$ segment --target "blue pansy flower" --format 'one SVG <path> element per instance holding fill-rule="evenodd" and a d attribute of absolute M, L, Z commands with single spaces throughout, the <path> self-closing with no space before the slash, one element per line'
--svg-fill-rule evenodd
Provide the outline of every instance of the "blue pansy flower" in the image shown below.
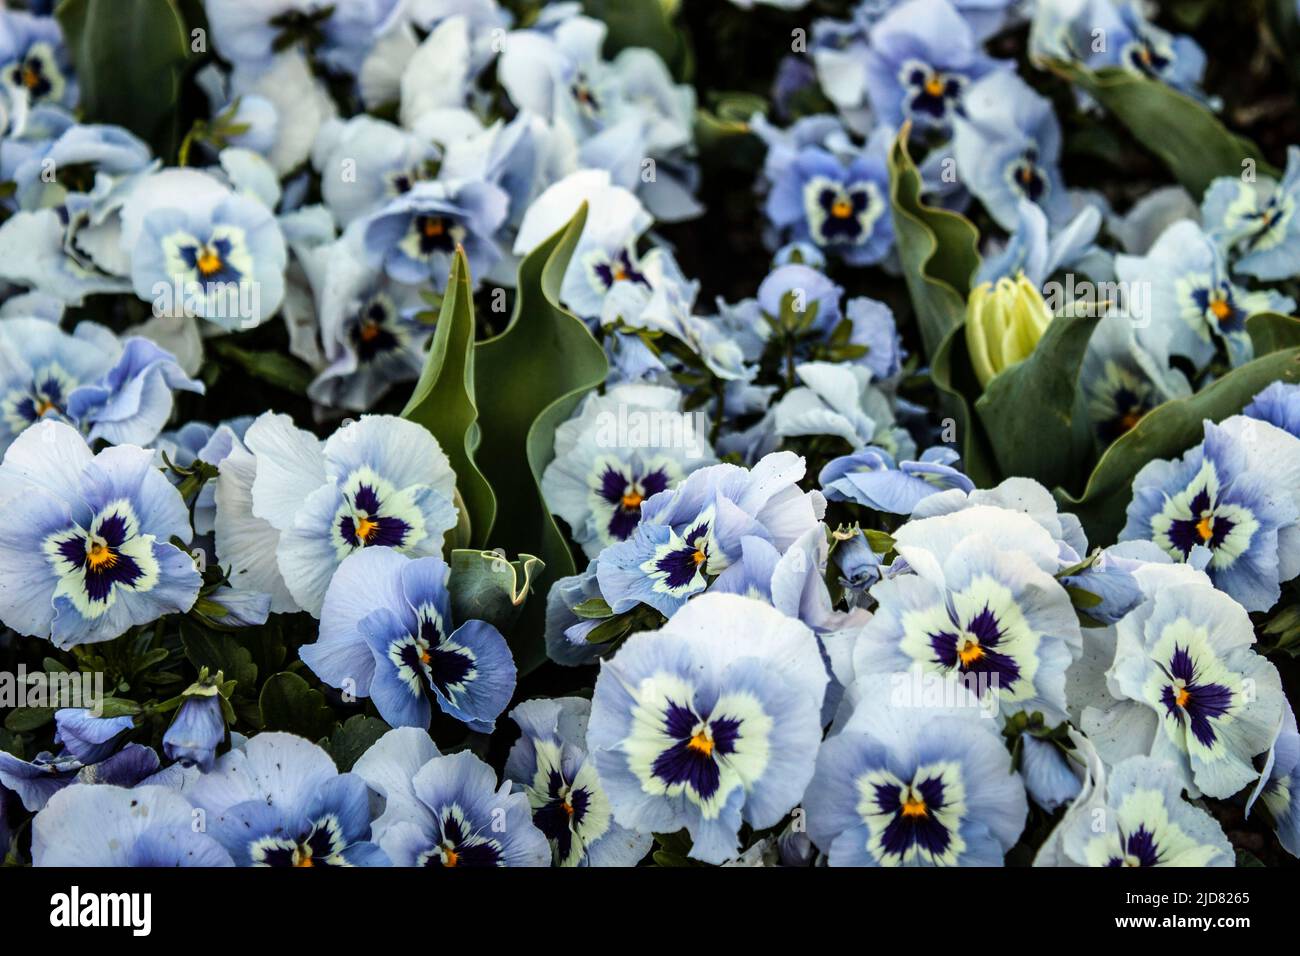
<path fill-rule="evenodd" d="M 1252 649 L 1256 637 L 1246 610 L 1199 575 L 1181 580 L 1166 576 L 1147 580 L 1148 598 L 1117 623 L 1114 660 L 1105 677 L 1113 701 L 1085 709 L 1082 723 L 1104 758 L 1140 752 L 1171 763 L 1189 791 L 1227 799 L 1259 778 L 1253 759 L 1269 750 L 1282 719 L 1284 700 L 1277 668 Z"/>
<path fill-rule="evenodd" d="M 1246 182 L 1238 177 L 1220 177 L 1211 183 L 1202 200 L 1201 212 L 1207 231 L 1227 253 L 1233 270 L 1265 281 L 1286 279 L 1300 272 L 1300 219 L 1297 215 L 1297 206 L 1300 201 L 1300 147 L 1288 147 L 1286 168 L 1280 181 L 1261 176 L 1258 182 Z"/>
<path fill-rule="evenodd" d="M 1289 703 L 1284 703 L 1283 723 L 1269 753 L 1259 780 L 1248 800 L 1246 808 L 1247 817 L 1260 802 L 1271 821 L 1280 843 L 1291 855 L 1300 857 L 1300 803 L 1297 799 L 1300 782 L 1300 734 L 1297 730 L 1297 722 Z"/>
<path fill-rule="evenodd" d="M 763 603 L 734 595 L 706 595 L 687 604 L 658 632 L 633 635 L 612 658 L 603 662 L 595 687 L 587 741 L 619 824 L 642 833 L 689 830 L 692 840 L 691 857 L 718 864 L 737 855 L 742 820 L 758 830 L 776 825 L 797 804 L 812 774 L 815 749 L 821 734 L 819 714 L 828 678 L 814 636 L 805 626 Z"/>
<path fill-rule="evenodd" d="M 1049 534 L 1028 515 L 987 505 L 975 505 L 963 510 L 908 522 L 895 532 L 895 548 L 913 573 L 889 576 L 871 588 L 878 609 L 861 633 L 853 654 L 856 674 L 906 672 L 917 666 L 925 673 L 956 680 L 970 687 L 987 703 L 1009 711 L 1042 712 L 1052 722 L 1064 719 L 1066 711 L 1065 676 L 1070 663 L 1081 651 L 1081 635 L 1070 597 L 1053 575 L 1058 565 L 1058 547 Z"/>
<path fill-rule="evenodd" d="M 582 698 L 566 697 L 525 701 L 509 714 L 519 726 L 522 734 L 508 755 L 504 775 L 527 795 L 533 812 L 533 821 L 550 842 L 557 866 L 633 866 L 646 856 L 653 842 L 652 836 L 627 830 L 614 822 L 611 806 L 587 751 L 586 737 L 591 702 Z"/>
<path fill-rule="evenodd" d="M 506 641 L 492 624 L 475 620 L 453 623 L 447 583 L 449 568 L 438 556 L 411 559 L 390 548 L 378 547 L 361 549 L 344 560 L 330 582 L 321 611 L 320 639 L 300 649 L 300 657 L 326 684 L 347 690 L 357 697 L 371 697 L 381 715 L 391 725 L 427 728 L 431 717 L 430 693 L 443 711 L 482 733 L 490 733 L 514 691 L 516 668 Z"/>
<path fill-rule="evenodd" d="M 972 84 L 963 97 L 963 109 L 954 122 L 954 145 L 957 167 L 962 183 L 978 198 L 995 221 L 1010 231 L 1017 224 L 1019 203 L 1025 199 L 1041 207 L 1052 224 L 1063 226 L 1071 211 L 1060 170 L 1061 131 L 1050 102 L 1036 93 L 1012 71 L 997 71 Z"/>
<path fill-rule="evenodd" d="M 318 616 L 331 577 L 341 562 L 354 551 L 373 546 L 390 547 L 412 556 L 439 555 L 445 532 L 455 525 L 454 474 L 435 438 L 422 426 L 391 416 L 366 416 L 343 427 L 323 443 L 311 433 L 296 428 L 288 417 L 267 412 L 250 425 L 243 442 L 222 460 L 216 490 L 215 544 L 219 563 L 230 570 L 229 579 L 234 588 L 272 594 L 272 610 L 304 609 Z"/>
<path fill-rule="evenodd" d="M 1171 34 L 1147 21 L 1136 2 L 1117 3 L 1113 0 L 1082 0 L 1082 2 L 1038 4 L 1035 9 L 1029 47 L 1031 55 L 1036 60 L 1064 59 L 1082 63 L 1090 69 L 1117 67 L 1155 78 L 1190 95 L 1203 98 L 1199 87 L 1206 64 L 1205 53 L 1191 37 Z"/>
<path fill-rule="evenodd" d="M 765 165 L 765 175 L 770 184 L 764 210 L 780 241 L 806 241 L 852 265 L 872 265 L 883 260 L 893 244 L 892 218 L 888 213 L 888 174 L 884 159 L 889 136 L 887 130 L 876 131 L 864 147 L 856 147 L 842 131 L 831 131 L 823 142 L 800 147 L 797 151 L 772 149 Z"/>
<path fill-rule="evenodd" d="M 20 10 L 0 10 L 0 77 L 6 87 L 22 93 L 33 104 L 71 107 L 75 105 L 78 92 L 58 20 L 51 16 L 39 16 Z"/>
<path fill-rule="evenodd" d="M 129 716 L 105 718 L 87 709 L 75 708 L 61 708 L 55 712 L 55 742 L 61 744 L 66 752 L 74 756 L 85 765 L 99 763 L 118 750 L 125 736 L 134 726 L 134 719 Z"/>
<path fill-rule="evenodd" d="M 365 228 L 365 250 L 370 263 L 381 267 L 393 280 L 413 284 L 432 282 L 439 290 L 446 286 L 453 256 L 459 246 L 464 249 L 473 279 L 478 282 L 500 259 L 501 252 L 493 238 L 505 219 L 508 208 L 508 195 L 497 186 L 483 181 L 419 182 L 406 192 L 392 199 L 369 219 Z"/>
<path fill-rule="evenodd" d="M 1108 775 L 1100 760 L 1089 760 L 1089 776 L 1078 799 L 1069 808 L 1033 861 L 1035 866 L 1148 867 L 1164 866 L 1187 867 L 1233 866 L 1235 858 L 1234 850 L 1213 815 L 1183 799 L 1175 766 L 1147 756 L 1132 756 L 1115 765 Z"/>
<path fill-rule="evenodd" d="M 1169 356 L 1163 350 L 1163 336 L 1154 342 L 1130 315 L 1118 311 L 1101 316 L 1089 340 L 1080 375 L 1080 389 L 1078 397 L 1097 443 L 1103 449 L 1135 426 L 1147 412 L 1166 401 L 1191 395 L 1192 389 L 1183 373 L 1169 364 Z"/>
<path fill-rule="evenodd" d="M 384 813 L 373 822 L 374 837 L 396 867 L 547 867 L 553 853 L 545 835 L 534 825 L 528 797 L 522 792 L 512 792 L 508 781 L 498 786 L 495 771 L 469 751 L 442 756 L 426 733 L 409 727 L 390 730 L 357 761 L 354 770 L 384 802 Z"/>
<path fill-rule="evenodd" d="M 1166 229 L 1143 257 L 1117 256 L 1114 263 L 1117 277 L 1135 289 L 1143 284 L 1149 285 L 1148 313 L 1136 336 L 1157 354 L 1185 356 L 1201 369 L 1214 357 L 1216 343 L 1221 343 L 1234 367 L 1254 358 L 1252 343 L 1245 326 L 1249 315 L 1266 311 L 1290 312 L 1296 303 L 1274 292 L 1248 291 L 1232 281 L 1222 254 L 1196 223 L 1183 220 Z"/>
<path fill-rule="evenodd" d="M 217 686 L 201 680 L 184 697 L 163 738 L 163 750 L 168 759 L 176 761 L 185 767 L 197 766 L 205 772 L 211 769 L 215 760 L 217 747 L 226 739 L 226 723 L 221 699 Z"/>
<path fill-rule="evenodd" d="M 576 666 L 594 662 L 608 647 L 587 642 L 587 634 L 601 623 L 598 619 L 579 618 L 572 609 L 587 600 L 601 596 L 597 575 L 597 562 L 593 559 L 581 573 L 559 579 L 552 586 L 547 596 L 544 636 L 548 657 L 557 663 L 567 666 Z"/>
<path fill-rule="evenodd" d="M 909 515 L 922 499 L 944 490 L 956 488 L 969 492 L 974 490 L 974 485 L 963 473 L 953 466 L 960 458 L 955 450 L 942 446 L 935 446 L 923 452 L 918 460 L 897 462 L 883 449 L 871 448 L 832 460 L 822 470 L 818 479 L 828 501 L 848 501 L 891 514 Z"/>
<path fill-rule="evenodd" d="M 726 463 L 696 470 L 673 490 L 662 492 L 642 503 L 642 519 L 630 539 L 605 549 L 597 559 L 597 577 L 602 594 L 617 613 L 643 602 L 669 616 L 691 597 L 705 589 L 711 579 L 742 557 L 742 540 L 746 535 L 765 539 L 782 552 L 821 520 L 826 502 L 819 492 L 802 492 L 796 484 L 804 475 L 804 460 L 788 451 L 769 454 L 749 470 Z"/>
<path fill-rule="evenodd" d="M 205 9 L 216 49 L 222 57 L 239 67 L 254 69 L 266 66 L 280 51 L 300 45 L 332 70 L 356 74 L 377 38 L 395 22 L 404 7 L 400 0 L 361 0 L 340 4 L 313 0 L 205 0 Z"/>
<path fill-rule="evenodd" d="M 202 582 L 191 557 L 170 541 L 188 543 L 192 535 L 186 506 L 173 485 L 153 466 L 152 453 L 136 446 L 116 446 L 93 454 L 81 436 L 69 426 L 51 420 L 28 429 L 11 444 L 0 467 L 0 569 L 0 620 L 21 633 L 52 640 L 60 648 L 111 640 L 133 626 L 149 623 L 166 614 L 190 609 Z"/>
<path fill-rule="evenodd" d="M 790 389 L 772 408 L 772 430 L 779 437 L 816 436 L 836 436 L 856 452 L 872 443 L 905 456 L 914 455 L 915 447 L 909 433 L 895 425 L 890 397 L 872 383 L 872 372 L 867 366 L 825 362 L 807 362 L 796 365 L 793 370 L 799 385 Z"/>
<path fill-rule="evenodd" d="M 333 119 L 322 125 L 313 145 L 313 164 L 320 174 L 322 198 L 341 229 L 383 206 L 392 199 L 407 192 L 418 183 L 433 178 L 441 154 L 435 146 L 412 133 L 390 123 L 363 114 L 346 121 Z"/>
<path fill-rule="evenodd" d="M 129 743 L 106 755 L 90 754 L 100 759 L 92 763 L 78 758 L 69 748 L 63 747 L 58 755 L 44 750 L 28 762 L 0 750 L 0 785 L 16 793 L 26 809 L 35 812 L 43 808 L 53 795 L 75 784 L 90 784 L 132 787 L 152 777 L 159 769 L 160 761 L 156 751 L 145 745 Z M 86 746 L 85 741 L 74 741 L 73 746 L 83 750 Z M 120 734 L 112 740 L 114 746 L 120 743 Z"/>
<path fill-rule="evenodd" d="M 1119 540 L 1152 540 L 1177 561 L 1208 562 L 1204 568 L 1216 585 L 1251 611 L 1267 611 L 1279 599 L 1280 583 L 1300 574 L 1300 504 L 1294 490 L 1300 475 L 1300 440 L 1262 421 L 1235 415 L 1220 424 L 1204 422 L 1204 441 L 1177 460 L 1153 460 L 1134 476 L 1133 495 Z"/>
<path fill-rule="evenodd" d="M 895 7 L 872 27 L 866 58 L 867 92 L 878 121 L 897 128 L 910 121 L 917 133 L 935 130 L 942 132 L 949 130 L 969 84 L 1003 64 L 987 56 L 970 25 L 948 0 L 910 0 Z"/>
<path fill-rule="evenodd" d="M 1022 271 L 1036 287 L 1041 288 L 1054 273 L 1087 260 L 1096 250 L 1094 242 L 1102 221 L 1101 214 L 1095 206 L 1087 206 L 1056 232 L 1050 230 L 1046 214 L 1038 204 L 1022 197 L 1016 204 L 1016 224 L 1006 244 L 995 254 L 986 255 L 976 275 L 976 283 L 995 282 L 1001 278 L 1013 278 Z"/>
<path fill-rule="evenodd" d="M 609 389 L 604 395 L 590 394 L 574 417 L 555 429 L 555 456 L 543 472 L 541 487 L 548 507 L 568 524 L 573 538 L 593 558 L 606 546 L 627 539 L 640 521 L 642 502 L 671 487 L 692 471 L 715 462 L 703 418 L 681 411 L 682 395 L 675 389 L 659 386 L 624 384 Z"/>
<path fill-rule="evenodd" d="M 48 417 L 75 425 L 92 440 L 101 438 L 115 444 L 129 443 L 145 445 L 153 441 L 171 414 L 174 389 L 203 392 L 203 384 L 186 376 L 171 355 L 145 339 L 132 337 L 122 342 L 109 330 L 93 322 L 81 322 L 71 335 L 62 331 L 56 323 L 36 318 L 0 318 L 0 450 L 27 427 Z"/>
<path fill-rule="evenodd" d="M 340 774 L 330 756 L 318 745 L 292 734 L 263 731 L 219 758 L 209 772 L 193 778 L 182 787 L 193 806 L 203 812 L 207 830 L 228 852 L 238 866 L 281 867 L 388 866 L 387 856 L 370 840 L 371 812 L 368 789 L 363 779 L 352 773 Z"/>
<path fill-rule="evenodd" d="M 25 155 L 13 171 L 17 200 L 23 209 L 63 206 L 73 193 L 96 194 L 105 187 L 100 177 L 121 177 L 144 171 L 150 164 L 152 156 L 149 146 L 125 128 L 111 125 L 78 125 L 68 127 L 42 149 L 36 149 Z"/>
<path fill-rule="evenodd" d="M 255 327 L 277 312 L 284 295 L 287 255 L 285 240 L 273 214 L 260 200 L 232 192 L 207 173 L 186 169 L 170 169 L 144 179 L 132 192 L 123 211 L 123 246 L 129 251 L 131 281 L 136 295 L 161 313 L 197 315 L 229 331 Z"/>
<path fill-rule="evenodd" d="M 834 734 L 823 743 L 817 755 L 816 771 L 804 799 L 809 835 L 833 866 L 999 866 L 1022 831 L 1028 811 L 1024 785 L 994 723 L 984 713 L 974 695 L 957 696 L 952 707 L 940 708 L 901 698 L 903 686 L 882 674 L 862 679 L 850 689 L 844 706 L 853 708 Z"/>
<path fill-rule="evenodd" d="M 227 867 L 233 865 L 230 855 L 212 836 L 195 827 L 195 809 L 183 796 L 163 786 L 143 786 L 132 789 L 117 786 L 76 784 L 55 795 L 32 823 L 32 862 L 36 867 Z"/>
<path fill-rule="evenodd" d="M 1300 384 L 1281 382 L 1274 382 L 1257 394 L 1243 410 L 1244 415 L 1267 422 L 1295 436 L 1300 439 Z"/>

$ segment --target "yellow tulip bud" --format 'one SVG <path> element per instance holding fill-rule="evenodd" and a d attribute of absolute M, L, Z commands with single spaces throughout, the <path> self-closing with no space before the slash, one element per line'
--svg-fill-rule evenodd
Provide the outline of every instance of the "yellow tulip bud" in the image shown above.
<path fill-rule="evenodd" d="M 966 319 L 966 340 L 973 367 L 982 387 L 986 387 L 994 376 L 1029 356 L 1046 330 L 1052 316 L 1037 288 L 1022 273 L 1014 281 L 1004 277 L 995 284 L 985 283 L 972 290 L 968 299 Z"/>

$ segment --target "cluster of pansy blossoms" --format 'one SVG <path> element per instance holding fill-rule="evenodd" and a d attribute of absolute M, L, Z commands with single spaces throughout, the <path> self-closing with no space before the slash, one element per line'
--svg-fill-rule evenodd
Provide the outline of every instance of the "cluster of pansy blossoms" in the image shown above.
<path fill-rule="evenodd" d="M 1293 708 L 1300 670 L 1300 113 L 1284 107 L 1241 108 L 1298 53 L 1265 49 L 1240 89 L 1211 52 L 1218 13 L 1175 18 L 1133 0 L 874 0 L 592 4 L 519 0 L 128 0 L 171 83 L 115 100 L 96 49 L 119 50 L 112 32 L 36 0 L 0 12 L 0 863 L 48 866 L 1282 866 L 1300 853 L 1300 740 Z M 1202 157 L 1161 145 L 1202 139 Z"/>

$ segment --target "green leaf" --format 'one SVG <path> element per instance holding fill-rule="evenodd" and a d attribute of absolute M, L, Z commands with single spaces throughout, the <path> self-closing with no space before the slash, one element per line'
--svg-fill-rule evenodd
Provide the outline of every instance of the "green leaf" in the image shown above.
<path fill-rule="evenodd" d="M 546 594 L 554 580 L 577 572 L 569 544 L 550 514 L 540 492 L 541 473 L 552 457 L 555 431 L 586 393 L 602 384 L 609 368 L 604 351 L 583 322 L 559 304 L 560 284 L 586 221 L 585 204 L 567 225 L 527 255 L 520 265 L 515 310 L 507 329 L 494 338 L 478 343 L 475 356 L 475 388 L 482 425 L 481 442 L 476 458 L 489 484 L 498 491 L 498 511 L 491 543 L 511 554 L 537 555 L 546 567 L 533 587 L 540 594 Z M 521 674 L 531 671 L 545 659 L 543 632 L 544 601 L 534 601 L 525 606 L 519 633 L 527 636 L 511 645 Z M 531 474 L 532 489 L 525 487 Z"/>
<path fill-rule="evenodd" d="M 613 616 L 612 609 L 602 596 L 596 596 L 578 604 L 571 609 L 573 614 L 584 619 L 604 619 Z"/>
<path fill-rule="evenodd" d="M 1078 64 L 1053 60 L 1043 65 L 1088 93 L 1124 124 L 1137 140 L 1164 163 L 1194 198 L 1199 198 L 1213 179 L 1223 176 L 1240 177 L 1245 159 L 1255 160 L 1257 172 L 1276 177 L 1277 171 L 1266 162 L 1259 148 L 1248 140 L 1229 132 L 1204 105 L 1159 81 L 1119 67 L 1108 67 L 1094 72 Z"/>
<path fill-rule="evenodd" d="M 1113 542 L 1124 524 L 1125 511 L 1131 499 L 1133 478 L 1142 467 L 1154 459 L 1174 459 L 1203 439 L 1203 420 L 1217 422 L 1240 412 L 1258 392 L 1273 381 L 1300 382 L 1300 346 L 1270 353 L 1231 371 L 1194 395 L 1162 403 L 1140 419 L 1137 425 L 1110 445 L 1096 465 L 1081 496 L 1077 498 L 1058 486 L 1054 492 L 1063 509 L 1076 512 L 1092 542 Z M 1260 325 L 1253 316 L 1247 327 L 1253 333 Z"/>
<path fill-rule="evenodd" d="M 14 733 L 25 733 L 40 729 L 50 723 L 53 719 L 55 708 L 49 707 L 22 707 L 11 710 L 4 720 L 4 728 Z"/>
<path fill-rule="evenodd" d="M 258 669 L 253 660 L 251 652 L 229 633 L 209 631 L 186 619 L 181 619 L 179 627 L 182 646 L 186 656 L 197 670 L 205 667 L 214 675 L 219 671 L 223 673 L 225 679 L 235 681 L 240 691 L 248 693 L 256 687 Z"/>
<path fill-rule="evenodd" d="M 922 179 L 908 152 L 907 143 L 910 128 L 906 123 L 895 140 L 888 157 L 891 202 L 897 245 L 905 278 L 927 357 L 933 360 L 946 336 L 962 323 L 972 279 L 979 267 L 978 230 L 964 217 L 948 210 L 927 205 L 921 199 Z"/>
<path fill-rule="evenodd" d="M 533 581 L 544 569 L 544 563 L 531 555 L 521 555 L 514 561 L 509 561 L 501 552 L 459 549 L 451 551 L 449 587 L 454 622 L 459 625 L 469 620 L 482 620 L 491 624 L 504 634 L 510 635 L 533 585 Z"/>
<path fill-rule="evenodd" d="M 296 394 L 305 394 L 308 386 L 315 376 L 311 369 L 287 355 L 277 352 L 247 350 L 235 345 L 229 339 L 217 339 L 210 342 L 210 347 L 214 353 L 231 361 L 242 368 L 247 374 L 277 387 Z"/>
<path fill-rule="evenodd" d="M 1030 477 L 1049 487 L 1069 484 L 1084 466 L 1087 451 L 1075 439 L 1074 409 L 1080 368 L 1089 338 L 1101 316 L 1057 315 L 1052 321 L 1029 357 L 994 376 L 975 404 L 1001 474 Z"/>
<path fill-rule="evenodd" d="M 259 708 L 263 729 L 291 732 L 315 741 L 330 735 L 336 722 L 333 712 L 320 692 L 310 687 L 302 677 L 290 672 L 281 672 L 272 676 L 263 687 L 259 699 Z"/>
<path fill-rule="evenodd" d="M 474 460 L 478 432 L 474 382 L 475 326 L 468 265 L 463 252 L 458 249 L 454 261 L 427 359 L 419 380 L 402 416 L 423 425 L 437 440 L 447 455 L 457 478 L 458 510 L 469 522 L 470 541 L 485 547 L 495 517 L 496 501 L 493 491 Z"/>
<path fill-rule="evenodd" d="M 586 15 L 604 21 L 609 28 L 603 48 L 607 58 L 611 58 L 624 49 L 630 47 L 648 48 L 659 54 L 674 75 L 681 77 L 689 59 L 689 51 L 682 36 L 674 26 L 672 20 L 677 8 L 677 0 L 583 0 L 583 11 Z"/>
<path fill-rule="evenodd" d="M 981 387 L 973 371 L 967 346 L 963 320 L 944 339 L 931 362 L 930 376 L 943 400 L 944 409 L 955 421 L 963 471 L 979 487 L 990 487 L 998 483 L 1000 477 L 988 435 L 973 409 L 974 401 L 982 394 Z"/>
<path fill-rule="evenodd" d="M 55 10 L 80 87 L 80 107 L 85 122 L 122 125 L 151 144 L 159 156 L 172 156 L 178 139 L 178 100 L 190 47 L 184 21 L 172 0 L 117 0 L 111 3 L 100 0 L 63 0 Z"/>
<path fill-rule="evenodd" d="M 1256 357 L 1285 349 L 1300 347 L 1300 320 L 1292 316 L 1269 312 L 1257 314 L 1249 317 L 1247 325 Z"/>
<path fill-rule="evenodd" d="M 349 718 L 335 729 L 331 737 L 322 743 L 331 755 L 340 773 L 350 772 L 358 759 L 376 742 L 392 728 L 383 720 L 365 715 L 359 714 Z"/>

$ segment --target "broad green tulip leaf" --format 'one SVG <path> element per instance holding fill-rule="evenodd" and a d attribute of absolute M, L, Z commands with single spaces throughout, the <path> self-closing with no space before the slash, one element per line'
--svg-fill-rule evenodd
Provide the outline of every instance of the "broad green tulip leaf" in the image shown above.
<path fill-rule="evenodd" d="M 1225 176 L 1240 177 L 1246 160 L 1251 160 L 1257 173 L 1276 177 L 1277 171 L 1267 163 L 1258 147 L 1246 139 L 1229 132 L 1203 104 L 1159 81 L 1119 67 L 1107 67 L 1094 72 L 1078 64 L 1053 60 L 1044 65 L 1089 94 L 1125 125 L 1139 143 L 1161 160 L 1194 198 L 1199 198 L 1214 178 Z"/>
<path fill-rule="evenodd" d="M 905 278 L 927 358 L 932 361 L 948 333 L 962 324 L 972 279 L 979 267 L 978 231 L 968 219 L 954 212 L 925 204 L 921 199 L 922 177 L 907 152 L 908 126 L 904 126 L 891 148 L 888 160 L 892 211 L 897 245 Z"/>
<path fill-rule="evenodd" d="M 690 51 L 681 34 L 672 22 L 678 7 L 678 0 L 582 0 L 583 11 L 586 15 L 603 21 L 608 27 L 604 48 L 605 56 L 612 58 L 625 48 L 634 47 L 648 48 L 657 53 L 676 77 L 683 77 L 689 65 Z"/>
<path fill-rule="evenodd" d="M 534 584 L 535 592 L 545 595 L 554 581 L 577 571 L 568 541 L 550 514 L 540 490 L 541 473 L 552 457 L 555 432 L 586 393 L 602 384 L 609 369 L 605 353 L 583 322 L 559 304 L 559 288 L 586 221 L 585 204 L 568 224 L 526 256 L 520 266 L 515 310 L 508 326 L 501 334 L 478 345 L 475 356 L 476 393 L 482 426 L 477 459 L 499 502 L 491 544 L 507 553 L 537 555 L 546 567 Z M 526 603 L 512 648 L 522 674 L 544 661 L 543 628 L 544 600 Z"/>
<path fill-rule="evenodd" d="M 1075 497 L 1058 486 L 1054 492 L 1063 509 L 1077 513 L 1091 541 L 1103 545 L 1113 542 L 1124 525 L 1126 509 L 1131 500 L 1133 476 L 1152 459 L 1174 459 L 1202 441 L 1204 419 L 1218 422 L 1240 412 L 1260 390 L 1275 381 L 1300 382 L 1300 346 L 1269 353 L 1233 370 L 1192 396 L 1164 402 L 1141 418 L 1135 427 L 1111 444 L 1096 465 L 1081 496 Z M 1257 324 L 1254 318 L 1247 325 L 1253 329 Z"/>
<path fill-rule="evenodd" d="M 173 0 L 135 0 L 111 3 L 100 0 L 62 0 L 56 11 L 80 88 L 80 107 L 85 122 L 122 125 L 150 144 L 160 156 L 172 156 L 178 139 L 178 100 L 190 44 L 185 23 Z"/>
<path fill-rule="evenodd" d="M 1269 312 L 1254 315 L 1248 318 L 1247 329 L 1253 343 L 1255 356 L 1260 357 L 1276 351 L 1300 346 L 1300 319 L 1292 316 Z"/>
<path fill-rule="evenodd" d="M 953 328 L 943 340 L 931 363 L 931 378 L 944 399 L 945 411 L 955 420 L 961 460 L 960 468 L 979 487 L 990 487 L 998 483 L 1000 477 L 989 438 L 980 419 L 974 412 L 973 404 L 982 392 L 970 360 L 963 322 Z"/>
<path fill-rule="evenodd" d="M 457 250 L 427 358 L 419 380 L 403 412 L 403 417 L 422 425 L 438 440 L 456 475 L 457 506 L 462 522 L 468 521 L 468 536 L 463 526 L 458 528 L 456 537 L 459 542 L 485 545 L 496 514 L 496 497 L 475 460 L 479 432 L 474 380 L 475 326 L 468 264 L 462 251 Z"/>
<path fill-rule="evenodd" d="M 1086 449 L 1077 446 L 1073 412 L 1080 368 L 1089 339 L 1100 316 L 1059 315 L 1052 319 L 1031 355 L 994 376 L 974 406 L 983 423 L 1001 474 L 1034 478 L 1048 487 L 1067 484 L 1084 464 Z"/>
<path fill-rule="evenodd" d="M 533 581 L 545 570 L 544 562 L 531 555 L 523 554 L 513 561 L 508 560 L 501 552 L 470 549 L 458 549 L 451 552 L 449 587 L 454 625 L 459 626 L 469 620 L 482 620 L 491 624 L 504 634 L 510 634 L 533 588 Z"/>

